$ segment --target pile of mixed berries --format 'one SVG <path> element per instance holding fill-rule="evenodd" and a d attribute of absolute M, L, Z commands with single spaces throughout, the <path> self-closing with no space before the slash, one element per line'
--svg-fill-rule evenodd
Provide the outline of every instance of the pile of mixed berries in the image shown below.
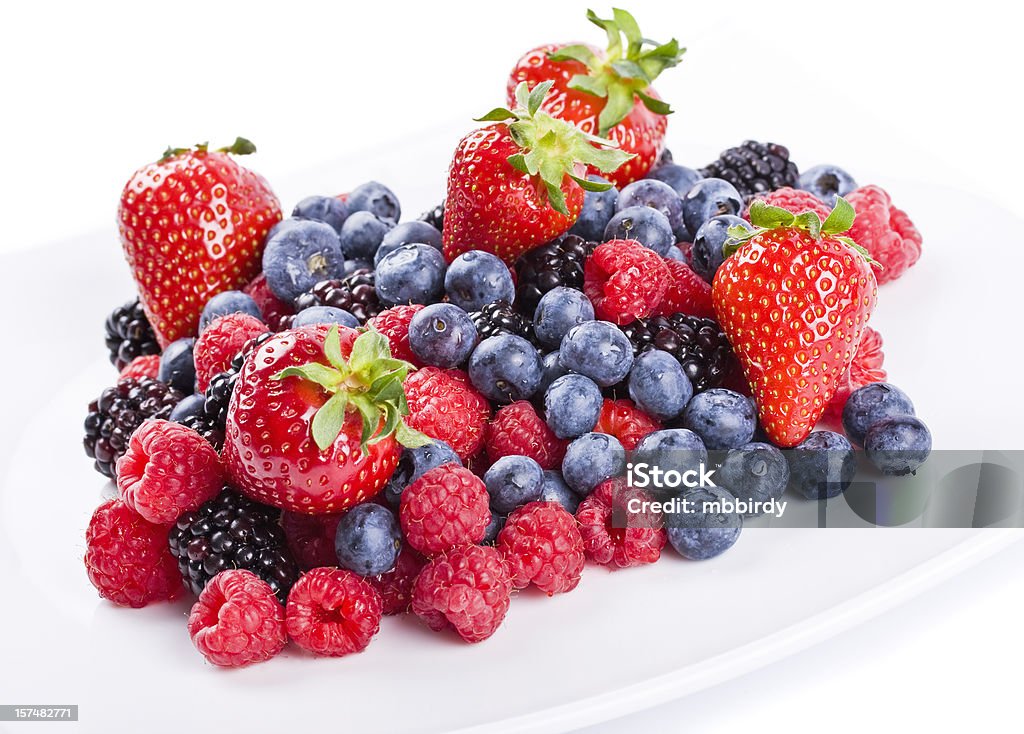
<path fill-rule="evenodd" d="M 533 585 L 548 595 L 574 590 L 587 560 L 613 569 L 654 563 L 667 545 L 693 561 L 717 556 L 737 540 L 743 517 L 712 512 L 673 517 L 621 512 L 630 498 L 645 496 L 624 479 L 628 460 L 682 470 L 698 462 L 717 468 L 717 486 L 690 490 L 694 499 L 777 499 L 788 486 L 814 500 L 836 496 L 853 480 L 856 444 L 883 474 L 910 474 L 928 457 L 932 439 L 906 394 L 885 381 L 880 336 L 867 325 L 881 283 L 898 278 L 921 254 L 921 236 L 881 188 L 858 185 L 834 165 L 799 171 L 785 146 L 747 141 L 699 170 L 681 166 L 663 146 L 669 107 L 649 85 L 658 73 L 679 63 L 683 49 L 644 40 L 628 13 L 588 17 L 613 40 L 607 51 L 584 45 L 547 45 L 526 53 L 507 79 L 507 107 L 491 110 L 454 150 L 444 204 L 407 221 L 392 189 L 371 181 L 340 195 L 303 198 L 287 219 L 267 182 L 233 158 L 255 149 L 241 137 L 229 148 L 172 149 L 131 176 L 119 203 L 120 234 L 139 295 L 106 319 L 106 343 L 121 378 L 89 406 L 84 447 L 100 473 L 115 480 L 120 495 L 97 509 L 87 529 L 86 571 L 103 598 L 134 607 L 194 593 L 188 629 L 195 646 L 214 665 L 238 666 L 271 658 L 290 642 L 317 655 L 343 655 L 365 649 L 384 615 L 411 613 L 436 630 L 450 628 L 470 643 L 486 639 L 500 626 L 515 592 Z M 841 422 L 846 434 L 813 428 L 823 419 Z"/>

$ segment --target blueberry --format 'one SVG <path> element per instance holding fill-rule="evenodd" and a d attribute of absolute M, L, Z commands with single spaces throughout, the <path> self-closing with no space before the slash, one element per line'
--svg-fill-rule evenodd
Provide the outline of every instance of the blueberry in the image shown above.
<path fill-rule="evenodd" d="M 723 388 L 714 388 L 694 396 L 683 411 L 681 420 L 683 427 L 690 429 L 700 436 L 707 448 L 715 450 L 736 448 L 751 441 L 756 427 L 756 413 L 751 401 L 739 393 Z"/>
<path fill-rule="evenodd" d="M 568 370 L 562 366 L 559 360 L 559 351 L 556 350 L 544 356 L 542 360 L 542 377 L 536 394 L 544 395 L 552 383 L 560 377 L 568 373 Z"/>
<path fill-rule="evenodd" d="M 566 369 L 589 377 L 602 387 L 607 387 L 619 383 L 628 375 L 633 363 L 633 353 L 632 346 L 625 334 L 613 324 L 605 321 L 588 321 L 574 327 L 563 337 L 559 351 L 559 363 Z"/>
<path fill-rule="evenodd" d="M 548 502 L 554 502 L 560 505 L 571 514 L 575 514 L 581 500 L 579 496 L 571 490 L 562 477 L 561 473 L 555 470 L 545 470 L 540 500 Z"/>
<path fill-rule="evenodd" d="M 471 382 L 480 392 L 493 401 L 507 403 L 530 398 L 538 389 L 542 376 L 542 365 L 539 353 L 527 340 L 519 336 L 504 333 L 482 340 L 470 357 L 468 372 Z"/>
<path fill-rule="evenodd" d="M 286 218 L 277 222 L 269 229 L 264 241 L 266 243 L 273 239 L 276 235 L 305 220 L 294 218 Z"/>
<path fill-rule="evenodd" d="M 843 435 L 830 431 L 813 432 L 802 442 L 787 453 L 790 469 L 790 485 L 797 491 L 809 499 L 825 499 L 837 496 L 844 491 L 853 481 L 857 466 L 853 447 Z"/>
<path fill-rule="evenodd" d="M 510 271 L 503 261 L 491 253 L 477 250 L 473 250 L 461 254 L 450 263 L 445 276 L 444 287 L 450 301 L 467 311 L 478 311 L 486 305 L 499 299 L 510 303 L 515 299 L 515 288 Z"/>
<path fill-rule="evenodd" d="M 681 474 L 693 470 L 699 470 L 701 464 L 708 465 L 708 452 L 699 436 L 690 430 L 678 428 L 672 428 L 653 432 L 644 437 L 636 446 L 632 459 L 634 465 L 643 463 L 652 469 L 656 467 L 664 471 L 675 471 Z"/>
<path fill-rule="evenodd" d="M 927 459 L 931 451 L 932 439 L 930 431 L 920 419 L 912 415 L 900 415 L 885 418 L 873 424 L 868 430 L 864 439 L 864 446 L 867 457 L 883 474 L 901 476 L 915 472 Z"/>
<path fill-rule="evenodd" d="M 319 222 L 303 220 L 283 229 L 268 242 L 263 255 L 262 263 L 268 286 L 279 299 L 290 303 L 298 296 L 322 280 L 343 277 L 345 259 L 337 233 L 329 225 Z"/>
<path fill-rule="evenodd" d="M 545 392 L 544 399 L 546 422 L 558 438 L 575 438 L 593 430 L 599 418 L 603 402 L 601 388 L 589 378 L 578 374 L 568 374 L 554 380 Z"/>
<path fill-rule="evenodd" d="M 416 243 L 429 245 L 440 251 L 442 247 L 442 235 L 435 227 L 426 222 L 416 220 L 397 224 L 386 233 L 374 257 L 374 263 L 377 264 L 385 256 L 402 245 Z"/>
<path fill-rule="evenodd" d="M 493 544 L 496 540 L 498 535 L 503 528 L 508 518 L 491 510 L 490 513 L 490 520 L 485 529 L 484 536 L 480 542 L 482 544 Z"/>
<path fill-rule="evenodd" d="M 654 179 L 669 184 L 679 197 L 685 196 L 695 183 L 701 179 L 701 175 L 693 169 L 674 164 L 666 164 L 657 167 L 648 174 L 648 178 Z"/>
<path fill-rule="evenodd" d="M 689 253 L 689 262 L 691 269 L 709 283 L 713 282 L 715 274 L 724 261 L 725 257 L 723 250 L 725 243 L 729 238 L 728 229 L 734 226 L 739 226 L 747 230 L 752 230 L 750 224 L 738 216 L 730 215 L 720 215 L 711 218 L 701 226 L 696 235 Z"/>
<path fill-rule="evenodd" d="M 384 573 L 394 568 L 401 546 L 401 533 L 398 521 L 392 511 L 379 504 L 368 502 L 353 507 L 340 518 L 335 537 L 335 549 L 340 566 L 364 576 L 372 576 Z"/>
<path fill-rule="evenodd" d="M 715 216 L 726 214 L 738 215 L 743 209 L 743 199 L 734 186 L 728 182 L 717 178 L 707 178 L 697 182 L 682 199 L 684 224 L 691 233 L 696 233 L 705 222 Z"/>
<path fill-rule="evenodd" d="M 347 201 L 350 212 L 363 211 L 371 212 L 381 219 L 396 225 L 399 220 L 401 212 L 399 201 L 393 192 L 387 187 L 375 181 L 371 181 L 360 185 L 350 192 Z"/>
<path fill-rule="evenodd" d="M 585 191 L 583 204 L 579 217 L 569 232 L 582 238 L 587 241 L 602 241 L 607 223 L 615 212 L 619 192 L 614 186 L 604 191 L 598 192 Z M 592 174 L 587 177 L 590 181 L 607 183 L 606 179 Z"/>
<path fill-rule="evenodd" d="M 687 263 L 687 258 L 682 249 L 677 246 L 674 246 L 669 248 L 668 252 L 663 256 L 667 259 Z"/>
<path fill-rule="evenodd" d="M 310 196 L 301 200 L 295 207 L 292 213 L 292 218 L 318 221 L 329 225 L 340 234 L 343 225 L 349 213 L 349 208 L 346 202 L 332 196 Z"/>
<path fill-rule="evenodd" d="M 857 184 L 851 175 L 841 168 L 831 165 L 817 165 L 803 172 L 798 179 L 797 188 L 807 191 L 830 206 L 834 205 L 836 196 L 845 196 L 857 188 Z"/>
<path fill-rule="evenodd" d="M 342 227 L 339 235 L 342 248 L 347 258 L 372 261 L 385 235 L 393 225 L 389 222 L 380 219 L 372 213 L 367 211 L 356 211 L 349 216 Z"/>
<path fill-rule="evenodd" d="M 319 324 L 337 324 L 351 328 L 359 328 L 361 325 L 356 317 L 348 311 L 336 307 L 322 306 L 317 306 L 300 311 L 293 319 L 291 326 L 295 328 Z"/>
<path fill-rule="evenodd" d="M 679 236 L 687 233 L 682 214 L 682 204 L 678 193 L 668 184 L 652 178 L 637 180 L 623 188 L 619 195 L 617 203 L 617 210 L 621 211 L 636 206 L 645 206 L 660 211 L 666 217 L 677 240 L 683 239 Z"/>
<path fill-rule="evenodd" d="M 158 379 L 183 393 L 188 395 L 194 392 L 196 387 L 196 371 L 193 352 L 196 340 L 192 338 L 182 338 L 171 343 L 166 347 L 161 355 L 158 373 Z"/>
<path fill-rule="evenodd" d="M 628 379 L 628 390 L 630 397 L 640 409 L 662 421 L 673 419 L 681 413 L 693 395 L 693 387 L 678 361 L 670 353 L 655 349 L 651 349 L 638 356 L 635 360 Z"/>
<path fill-rule="evenodd" d="M 581 323 L 594 320 L 595 316 L 594 309 L 590 301 L 583 293 L 576 289 L 559 286 L 550 290 L 542 296 L 534 312 L 534 332 L 539 342 L 544 346 L 550 348 L 557 348 L 565 335 L 571 328 Z"/>
<path fill-rule="evenodd" d="M 562 463 L 562 474 L 565 482 L 573 491 L 582 496 L 588 495 L 600 484 L 609 478 L 624 474 L 626 463 L 626 452 L 620 442 L 612 436 L 601 433 L 587 433 L 570 443 Z"/>
<path fill-rule="evenodd" d="M 781 497 L 787 486 L 790 474 L 789 465 L 783 453 L 775 446 L 765 443 L 752 442 L 738 448 L 730 450 L 717 471 L 716 482 L 719 486 L 727 488 L 738 499 L 755 502 L 763 502 Z"/>
<path fill-rule="evenodd" d="M 717 504 L 736 500 L 731 493 L 722 488 L 702 488 L 691 491 L 683 497 L 692 504 L 692 511 L 673 513 L 669 518 L 666 530 L 669 542 L 678 553 L 689 560 L 706 560 L 719 555 L 729 549 L 737 540 L 742 528 L 742 517 L 736 513 L 718 512 Z"/>
<path fill-rule="evenodd" d="M 202 393 L 194 393 L 180 400 L 168 416 L 168 420 L 180 423 L 184 422 L 188 418 L 198 416 L 203 410 L 205 402 L 205 395 Z"/>
<path fill-rule="evenodd" d="M 252 316 L 262 321 L 263 317 L 259 308 L 251 296 L 235 289 L 219 293 L 208 300 L 201 313 L 199 324 L 200 333 L 216 318 L 233 313 L 244 313 Z"/>
<path fill-rule="evenodd" d="M 409 346 L 419 359 L 426 364 L 444 368 L 452 368 L 460 366 L 467 360 L 477 344 L 478 335 L 475 325 L 467 313 L 457 306 L 449 303 L 437 303 L 425 307 L 414 315 L 410 322 L 409 333 Z"/>
<path fill-rule="evenodd" d="M 462 465 L 462 461 L 447 443 L 436 439 L 426 445 L 414 448 L 403 448 L 396 468 L 384 488 L 383 493 L 390 506 L 397 510 L 399 508 L 401 496 L 405 489 L 429 470 L 445 464 L 453 464 Z"/>
<path fill-rule="evenodd" d="M 658 210 L 642 206 L 635 206 L 618 211 L 609 221 L 603 236 L 603 241 L 620 240 L 634 240 L 663 256 L 677 241 L 668 219 Z"/>
<path fill-rule="evenodd" d="M 842 421 L 845 432 L 852 442 L 863 445 L 866 434 L 871 426 L 883 419 L 898 415 L 915 415 L 915 409 L 910 399 L 902 390 L 888 383 L 881 382 L 867 385 L 851 392 L 842 412 Z"/>
<path fill-rule="evenodd" d="M 527 503 L 540 499 L 544 478 L 542 469 L 536 461 L 528 457 L 516 455 L 500 457 L 484 474 L 484 483 L 490 496 L 491 507 L 499 513 L 506 514 Z"/>
<path fill-rule="evenodd" d="M 446 266 L 444 256 L 433 247 L 420 243 L 414 243 L 401 246 L 383 258 L 377 266 L 375 280 L 376 290 L 380 299 L 388 304 L 428 304 L 439 300 L 443 292 L 443 285 Z"/>

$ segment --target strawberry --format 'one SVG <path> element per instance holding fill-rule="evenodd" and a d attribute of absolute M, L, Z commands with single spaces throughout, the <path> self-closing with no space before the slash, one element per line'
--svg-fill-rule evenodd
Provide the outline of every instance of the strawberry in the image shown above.
<path fill-rule="evenodd" d="M 248 141 L 239 137 L 231 147 L 210 151 L 205 143 L 190 149 L 168 149 L 160 160 L 140 168 L 127 183 L 121 195 L 118 217 L 122 245 L 139 290 L 141 303 L 162 347 L 179 338 L 195 335 L 202 309 L 211 296 L 225 290 L 240 289 L 259 273 L 264 239 L 269 229 L 281 218 L 280 203 L 263 177 L 239 165 L 229 154 L 249 154 L 256 148 Z"/>
<path fill-rule="evenodd" d="M 516 89 L 516 110 L 496 108 L 479 120 L 493 123 L 470 133 L 458 143 L 449 171 L 443 230 L 444 253 L 449 262 L 468 250 L 485 250 L 512 264 L 522 253 L 567 231 L 579 216 L 585 190 L 608 190 L 609 184 L 585 180 L 586 165 L 603 172 L 613 171 L 630 156 L 609 146 L 610 142 L 582 132 L 571 124 L 540 111 L 541 102 L 553 84 L 547 81 L 530 91 L 525 82 Z"/>
<path fill-rule="evenodd" d="M 422 446 L 430 439 L 403 423 L 408 411 L 403 383 L 411 365 L 391 357 L 385 337 L 375 331 L 358 332 L 350 328 L 324 324 L 300 328 L 275 335 L 250 354 L 239 373 L 228 409 L 223 461 L 235 485 L 252 499 L 290 511 L 312 514 L 338 513 L 377 494 L 397 466 L 401 446 Z"/>
<path fill-rule="evenodd" d="M 714 277 L 712 296 L 717 317 L 735 351 L 758 406 L 759 419 L 769 438 L 780 447 L 793 447 L 808 435 L 828 405 L 851 364 L 876 300 L 877 284 L 868 254 L 842 233 L 850 229 L 856 213 L 847 201 L 838 197 L 835 207 L 823 223 L 812 210 L 798 215 L 755 199 L 749 212 L 754 231 L 730 228 L 725 261 Z"/>
<path fill-rule="evenodd" d="M 663 70 L 677 65 L 685 52 L 674 38 L 665 44 L 657 44 L 644 39 L 634 18 L 626 11 L 615 8 L 612 19 L 600 19 L 590 10 L 587 15 L 589 20 L 607 33 L 608 47 L 606 52 L 588 44 L 546 45 L 533 49 L 519 59 L 508 78 L 507 91 L 510 104 L 519 83 L 526 82 L 533 86 L 546 80 L 554 83 L 552 91 L 542 107 L 551 114 L 576 125 L 585 132 L 608 138 L 636 157 L 605 177 L 620 188 L 646 175 L 663 150 L 668 114 L 672 111 L 650 85 Z"/>

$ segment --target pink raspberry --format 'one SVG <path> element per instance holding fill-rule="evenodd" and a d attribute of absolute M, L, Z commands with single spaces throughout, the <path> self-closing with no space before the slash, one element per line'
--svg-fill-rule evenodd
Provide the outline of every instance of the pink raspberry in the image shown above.
<path fill-rule="evenodd" d="M 754 199 L 761 199 L 770 205 L 785 209 L 795 214 L 811 211 L 815 212 L 823 222 L 830 212 L 830 207 L 809 192 L 789 187 L 784 187 L 774 191 L 758 195 Z M 743 213 L 743 218 L 749 220 L 749 206 Z"/>
<path fill-rule="evenodd" d="M 395 564 L 395 568 L 388 572 L 377 576 L 367 578 L 368 582 L 378 591 L 382 598 L 384 615 L 392 615 L 403 614 L 409 610 L 411 603 L 413 586 L 416 578 L 426 563 L 426 559 L 406 544 L 401 550 Z"/>
<path fill-rule="evenodd" d="M 283 511 L 281 518 L 281 524 L 285 534 L 287 545 L 299 566 L 304 571 L 325 566 L 334 566 L 338 564 L 335 548 L 335 535 L 342 513 L 318 515 L 310 515 L 288 511 Z"/>
<path fill-rule="evenodd" d="M 920 258 L 922 247 L 922 237 L 906 213 L 892 205 L 889 195 L 879 186 L 864 186 L 850 193 L 846 198 L 856 211 L 856 217 L 853 225 L 847 234 L 858 244 L 864 248 L 882 265 L 882 269 L 875 269 L 876 280 L 880 285 L 898 278 Z"/>
<path fill-rule="evenodd" d="M 147 377 L 155 380 L 158 378 L 160 361 L 160 355 L 145 355 L 134 358 L 120 373 L 118 379 Z"/>
<path fill-rule="evenodd" d="M 244 292 L 251 296 L 259 308 L 265 322 L 273 330 L 278 332 L 281 328 L 283 319 L 295 313 L 292 306 L 277 298 L 267 284 L 265 275 L 261 273 L 244 288 Z"/>
<path fill-rule="evenodd" d="M 507 455 L 522 455 L 533 459 L 544 469 L 559 469 L 569 441 L 558 438 L 539 415 L 529 401 L 518 401 L 503 407 L 497 411 L 487 429 L 487 437 L 485 443 L 488 458 L 492 463 Z"/>
<path fill-rule="evenodd" d="M 465 545 L 451 550 L 427 563 L 414 583 L 412 609 L 432 630 L 439 631 L 451 626 L 466 642 L 479 642 L 491 636 L 500 625 L 507 612 L 513 587 L 506 565 L 499 551 L 491 547 Z"/>
<path fill-rule="evenodd" d="M 490 403 L 470 382 L 468 376 L 463 370 L 426 367 L 413 372 L 406 380 L 404 386 L 410 413 L 406 420 L 409 426 L 421 431 L 431 437 L 444 441 L 465 461 L 479 452 L 484 443 L 486 426 L 491 414 Z"/>
<path fill-rule="evenodd" d="M 369 320 L 367 325 L 375 329 L 387 338 L 390 346 L 392 357 L 410 362 L 418 366 L 422 364 L 411 350 L 408 338 L 410 324 L 414 315 L 425 306 L 414 303 L 413 305 L 398 305 L 383 311 Z"/>
<path fill-rule="evenodd" d="M 619 568 L 623 568 L 657 562 L 667 541 L 666 531 L 661 527 L 660 518 L 650 515 L 640 515 L 627 512 L 629 498 L 651 499 L 640 490 L 629 488 L 623 478 L 612 478 L 599 485 L 592 494 L 581 502 L 576 514 L 587 557 L 602 565 Z"/>
<path fill-rule="evenodd" d="M 670 272 L 665 260 L 655 252 L 632 240 L 613 240 L 598 246 L 585 263 L 584 292 L 593 304 L 597 318 L 619 324 L 626 324 L 637 319 L 651 315 L 664 297 L 670 280 Z"/>
<path fill-rule="evenodd" d="M 216 318 L 202 332 L 195 343 L 194 354 L 198 391 L 204 392 L 214 376 L 228 369 L 232 360 L 250 340 L 268 331 L 266 324 L 248 314 L 240 313 L 232 313 Z"/>
<path fill-rule="evenodd" d="M 711 318 L 715 317 L 711 294 L 711 286 L 685 263 L 666 259 L 665 263 L 670 273 L 668 287 L 662 299 L 651 315 L 670 315 L 676 313 L 681 313 L 694 316 Z"/>
<path fill-rule="evenodd" d="M 382 613 L 382 602 L 379 594 L 365 579 L 349 571 L 333 568 L 318 568 L 305 573 L 295 584 L 289 593 L 286 609 L 286 626 L 289 637 L 301 647 L 316 654 L 336 657 L 363 651 L 378 631 Z"/>
<path fill-rule="evenodd" d="M 480 542 L 490 521 L 489 498 L 483 481 L 468 469 L 454 464 L 445 464 L 430 470 L 406 488 L 402 494 L 399 516 L 401 527 L 410 546 L 429 557 L 442 553 L 456 546 Z"/>
<path fill-rule="evenodd" d="M 510 514 L 497 539 L 496 548 L 504 554 L 514 586 L 521 589 L 532 583 L 549 595 L 570 591 L 576 587 L 580 579 L 585 560 L 582 537 L 574 517 L 556 502 L 530 502 Z"/>

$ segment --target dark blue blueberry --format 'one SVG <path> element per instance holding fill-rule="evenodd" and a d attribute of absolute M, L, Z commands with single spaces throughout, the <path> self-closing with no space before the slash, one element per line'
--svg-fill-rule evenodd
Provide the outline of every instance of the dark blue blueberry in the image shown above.
<path fill-rule="evenodd" d="M 693 505 L 690 512 L 680 512 L 669 515 L 666 531 L 669 542 L 678 553 L 689 560 L 706 560 L 719 555 L 734 545 L 742 529 L 742 518 L 739 514 L 720 512 L 719 503 L 736 501 L 731 493 L 722 488 L 700 488 L 687 493 L 683 498 Z"/>
<path fill-rule="evenodd" d="M 559 286 L 550 290 L 542 296 L 534 312 L 534 332 L 541 345 L 551 349 L 558 348 L 564 336 L 573 327 L 586 321 L 594 320 L 596 314 L 590 301 L 583 293 L 576 289 Z"/>
<path fill-rule="evenodd" d="M 349 208 L 347 203 L 336 197 L 330 196 L 314 196 L 303 198 L 295 207 L 292 213 L 293 218 L 317 221 L 330 225 L 334 230 L 340 234 L 342 227 L 349 213 Z"/>
<path fill-rule="evenodd" d="M 612 323 L 603 321 L 588 321 L 573 327 L 562 340 L 559 351 L 559 362 L 565 369 L 588 376 L 603 388 L 619 383 L 628 375 L 633 363 L 633 350 L 629 340 L 621 330 Z"/>
<path fill-rule="evenodd" d="M 497 512 L 506 515 L 523 505 L 540 499 L 543 485 L 543 471 L 536 461 L 528 457 L 516 455 L 500 457 L 486 472 L 483 479 L 490 497 L 491 507 Z"/>
<path fill-rule="evenodd" d="M 716 484 L 727 489 L 738 499 L 751 502 L 762 502 L 781 498 L 788 484 L 790 472 L 786 458 L 780 450 L 771 444 L 763 443 L 749 443 L 743 446 L 729 451 L 714 477 Z"/>
<path fill-rule="evenodd" d="M 618 211 L 609 221 L 603 236 L 603 241 L 620 240 L 634 240 L 663 256 L 677 241 L 668 219 L 658 210 L 641 206 L 635 206 Z"/>
<path fill-rule="evenodd" d="M 317 306 L 302 310 L 296 314 L 291 324 L 292 328 L 321 324 L 336 324 L 352 328 L 359 328 L 361 325 L 356 317 L 348 311 L 336 307 L 322 306 Z"/>
<path fill-rule="evenodd" d="M 323 280 L 343 277 L 345 257 L 337 233 L 327 224 L 309 220 L 302 220 L 282 230 L 269 241 L 264 252 L 262 262 L 268 285 L 274 294 L 283 301 L 290 303 L 298 296 Z"/>
<path fill-rule="evenodd" d="M 478 311 L 488 304 L 501 299 L 511 304 L 515 297 L 515 289 L 510 270 L 501 259 L 490 253 L 477 250 L 473 250 L 461 254 L 450 263 L 445 276 L 444 287 L 450 301 L 467 311 Z"/>
<path fill-rule="evenodd" d="M 400 223 L 386 233 L 374 257 L 374 264 L 378 263 L 385 256 L 402 245 L 416 243 L 429 245 L 438 250 L 442 250 L 442 235 L 435 227 L 426 222 L 415 220 L 407 222 Z"/>
<path fill-rule="evenodd" d="M 502 333 L 484 340 L 476 347 L 470 358 L 468 371 L 471 382 L 480 392 L 493 401 L 507 403 L 530 398 L 538 390 L 542 377 L 542 367 L 540 355 L 532 344 L 523 338 L 512 334 Z"/>
<path fill-rule="evenodd" d="M 409 344 L 411 349 L 423 363 L 444 368 L 452 368 L 460 366 L 467 360 L 477 344 L 478 333 L 472 320 L 464 310 L 453 304 L 447 303 L 437 303 L 425 307 L 414 315 L 410 322 L 409 333 Z"/>
<path fill-rule="evenodd" d="M 214 320 L 222 316 L 234 313 L 244 313 L 252 316 L 262 321 L 263 317 L 259 308 L 251 296 L 235 289 L 219 293 L 208 300 L 201 313 L 199 324 L 200 333 Z"/>
<path fill-rule="evenodd" d="M 344 514 L 339 521 L 335 537 L 335 549 L 340 566 L 363 576 L 372 576 L 384 573 L 393 568 L 401 548 L 401 531 L 398 521 L 392 511 L 379 504 L 368 502 L 354 507 Z"/>
<path fill-rule="evenodd" d="M 648 177 L 668 184 L 676 193 L 680 197 L 684 197 L 697 181 L 701 180 L 701 176 L 696 170 L 675 164 L 665 164 L 658 167 L 649 172 Z"/>
<path fill-rule="evenodd" d="M 713 388 L 697 395 L 691 399 L 684 410 L 681 418 L 682 426 L 695 432 L 709 449 L 715 450 L 737 448 L 751 441 L 756 427 L 756 413 L 751 401 L 739 393 L 723 388 Z"/>
<path fill-rule="evenodd" d="M 401 212 L 399 201 L 393 192 L 387 187 L 375 181 L 370 181 L 357 187 L 350 192 L 347 201 L 350 212 L 361 211 L 367 211 L 371 212 L 381 219 L 395 224 L 399 221 Z"/>
<path fill-rule="evenodd" d="M 693 387 L 678 361 L 669 353 L 654 348 L 643 353 L 636 358 L 629 375 L 628 390 L 630 397 L 642 410 L 660 420 L 665 421 L 675 418 L 681 413 L 693 395 Z"/>
<path fill-rule="evenodd" d="M 168 416 L 168 420 L 180 423 L 188 418 L 196 416 L 202 412 L 205 401 L 205 394 L 201 393 L 194 393 L 180 400 Z"/>
<path fill-rule="evenodd" d="M 878 382 L 859 388 L 851 393 L 842 411 L 842 421 L 845 432 L 852 442 L 863 445 L 866 434 L 871 426 L 883 419 L 898 415 L 916 415 L 912 401 L 902 390 L 888 383 Z"/>
<path fill-rule="evenodd" d="M 682 475 L 688 471 L 699 471 L 702 464 L 708 465 L 708 451 L 698 435 L 687 429 L 673 428 L 653 432 L 644 437 L 637 445 L 633 453 L 632 460 L 633 465 L 646 464 L 649 470 L 657 468 L 664 472 L 675 471 Z"/>
<path fill-rule="evenodd" d="M 438 301 L 442 295 L 446 264 L 443 255 L 433 247 L 420 243 L 414 243 L 401 246 L 382 259 L 376 269 L 375 284 L 378 297 L 388 305 L 403 304 L 428 304 Z"/>
<path fill-rule="evenodd" d="M 491 510 L 490 513 L 490 520 L 485 530 L 484 536 L 480 543 L 482 544 L 491 545 L 496 541 L 498 535 L 503 528 L 508 518 Z"/>
<path fill-rule="evenodd" d="M 915 472 L 927 459 L 931 451 L 932 439 L 930 431 L 920 419 L 911 415 L 899 415 L 885 418 L 873 424 L 868 430 L 864 440 L 864 446 L 867 457 L 881 472 L 888 475 L 901 476 Z"/>
<path fill-rule="evenodd" d="M 603 395 L 600 387 L 588 377 L 577 374 L 568 374 L 558 378 L 547 388 L 544 398 L 546 421 L 556 436 L 563 439 L 576 438 L 593 430 L 599 418 L 603 402 Z"/>
<path fill-rule="evenodd" d="M 626 452 L 620 442 L 612 436 L 601 433 L 587 433 L 570 443 L 562 463 L 562 473 L 564 481 L 573 491 L 582 496 L 588 495 L 600 484 L 609 478 L 622 475 L 626 465 Z"/>
<path fill-rule="evenodd" d="M 848 440 L 840 434 L 830 431 L 819 431 L 810 434 L 805 440 L 789 451 L 787 456 L 790 468 L 790 486 L 809 499 L 826 499 L 839 495 L 852 483 L 857 467 L 854 449 Z"/>
<path fill-rule="evenodd" d="M 540 500 L 548 502 L 554 502 L 560 505 L 571 514 L 575 514 L 581 499 L 565 482 L 560 472 L 555 470 L 545 470 Z"/>
<path fill-rule="evenodd" d="M 372 213 L 367 211 L 358 211 L 352 213 L 347 219 L 342 227 L 339 235 L 342 248 L 347 258 L 373 262 L 376 253 L 385 235 L 393 225 L 389 222 L 380 219 Z"/>
<path fill-rule="evenodd" d="M 845 196 L 857 188 L 857 184 L 853 177 L 844 170 L 836 166 L 830 165 L 817 165 L 803 172 L 798 179 L 797 188 L 809 192 L 830 206 L 834 205 L 836 196 Z"/>
<path fill-rule="evenodd" d="M 191 337 L 179 339 L 171 343 L 166 347 L 161 355 L 158 373 L 158 379 L 183 393 L 187 395 L 192 394 L 196 388 L 196 371 L 193 352 L 196 339 Z"/>
<path fill-rule="evenodd" d="M 403 448 L 396 468 L 384 488 L 383 493 L 390 506 L 397 510 L 399 508 L 401 496 L 405 489 L 429 470 L 448 463 L 462 465 L 462 461 L 446 442 L 434 439 L 431 443 L 415 448 Z"/>
<path fill-rule="evenodd" d="M 264 241 L 266 243 L 273 239 L 276 235 L 305 220 L 294 218 L 286 218 L 277 222 L 269 229 Z"/>
<path fill-rule="evenodd" d="M 682 212 L 682 204 L 678 193 L 668 184 L 652 178 L 638 180 L 621 189 L 617 203 L 617 212 L 636 206 L 644 206 L 658 210 L 667 218 L 677 242 L 682 241 L 688 232 L 683 221 Z"/>
<path fill-rule="evenodd" d="M 666 259 L 681 262 L 687 262 L 687 257 L 678 246 L 672 246 L 664 256 Z"/>
<path fill-rule="evenodd" d="M 719 215 L 706 221 L 697 232 L 689 252 L 689 262 L 691 269 L 709 283 L 712 283 L 716 272 L 724 261 L 725 257 L 723 250 L 725 242 L 729 239 L 728 228 L 735 226 L 740 226 L 749 231 L 751 227 L 749 223 L 737 216 L 731 215 Z"/>
<path fill-rule="evenodd" d="M 619 192 L 614 186 L 604 191 L 598 192 L 585 192 L 583 205 L 579 217 L 569 232 L 582 238 L 587 241 L 602 241 L 607 224 L 615 212 Z M 596 175 L 591 174 L 587 178 L 592 181 L 607 183 L 606 179 Z"/>
<path fill-rule="evenodd" d="M 558 378 L 568 373 L 568 370 L 562 366 L 559 360 L 559 351 L 556 350 L 544 356 L 542 360 L 542 377 L 541 382 L 538 388 L 537 394 L 541 395 L 545 394 L 549 386 Z"/>
<path fill-rule="evenodd" d="M 691 233 L 696 233 L 704 223 L 713 217 L 724 214 L 739 215 L 743 209 L 743 199 L 734 186 L 725 180 L 714 178 L 707 178 L 697 182 L 682 199 L 684 224 Z"/>

